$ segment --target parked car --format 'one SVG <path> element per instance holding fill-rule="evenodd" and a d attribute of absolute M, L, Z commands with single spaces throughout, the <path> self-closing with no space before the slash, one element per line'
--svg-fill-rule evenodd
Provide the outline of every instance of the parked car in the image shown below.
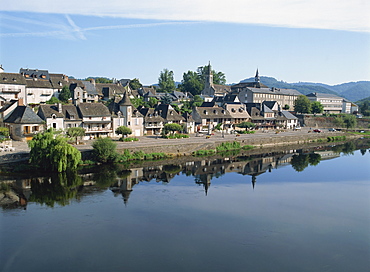
<path fill-rule="evenodd" d="M 298 126 L 293 129 L 295 130 L 301 130 L 301 127 Z"/>
<path fill-rule="evenodd" d="M 321 130 L 319 129 L 314 129 L 313 132 L 320 133 L 321 133 Z"/>
<path fill-rule="evenodd" d="M 334 128 L 329 128 L 328 130 L 329 132 L 333 132 L 338 131 Z"/>

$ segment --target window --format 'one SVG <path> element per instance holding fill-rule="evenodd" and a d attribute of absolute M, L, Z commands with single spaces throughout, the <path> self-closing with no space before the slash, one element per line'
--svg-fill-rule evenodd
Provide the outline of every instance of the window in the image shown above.
<path fill-rule="evenodd" d="M 52 125 L 55 130 L 57 128 L 57 124 L 55 123 L 52 124 Z"/>

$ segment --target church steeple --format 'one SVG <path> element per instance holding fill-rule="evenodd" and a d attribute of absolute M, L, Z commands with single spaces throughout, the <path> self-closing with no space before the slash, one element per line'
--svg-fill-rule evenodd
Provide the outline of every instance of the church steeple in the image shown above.
<path fill-rule="evenodd" d="M 261 83 L 260 82 L 260 78 L 258 69 L 257 67 L 255 78 L 255 82 Z"/>
<path fill-rule="evenodd" d="M 206 85 L 211 86 L 213 85 L 213 79 L 212 68 L 209 60 L 209 63 L 206 69 L 207 69 L 206 81 Z"/>

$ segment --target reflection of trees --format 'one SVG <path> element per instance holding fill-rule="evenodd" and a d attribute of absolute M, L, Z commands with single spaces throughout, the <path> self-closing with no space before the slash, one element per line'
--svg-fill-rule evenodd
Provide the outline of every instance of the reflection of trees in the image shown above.
<path fill-rule="evenodd" d="M 171 165 L 164 165 L 162 169 L 164 172 L 172 174 L 176 174 L 182 171 L 182 167 L 179 165 L 173 164 L 169 164 Z"/>
<path fill-rule="evenodd" d="M 297 155 L 293 155 L 291 162 L 292 167 L 298 172 L 299 172 L 303 171 L 307 166 L 308 168 L 309 163 L 308 156 L 307 154 L 301 154 Z"/>
<path fill-rule="evenodd" d="M 340 145 L 334 146 L 332 149 L 333 151 L 337 153 L 341 153 L 341 152 L 345 155 L 353 155 L 355 150 L 356 150 L 356 146 L 354 142 L 347 142 L 347 143 Z"/>
<path fill-rule="evenodd" d="M 321 160 L 321 155 L 316 153 L 310 153 L 309 156 L 308 161 L 309 159 L 309 164 L 313 166 L 315 166 L 319 164 Z"/>
<path fill-rule="evenodd" d="M 40 178 L 35 178 L 31 180 L 32 195 L 31 195 L 29 200 L 52 207 L 57 204 L 64 206 L 69 204 L 69 200 L 75 197 L 77 193 L 78 186 L 82 185 L 82 180 L 80 176 L 75 172 L 63 172 L 54 174 L 50 177 Z"/>
<path fill-rule="evenodd" d="M 292 167 L 298 172 L 300 172 L 310 165 L 311 165 L 315 166 L 319 164 L 321 160 L 321 154 L 311 153 L 309 154 L 305 154 L 293 155 L 291 162 Z"/>
<path fill-rule="evenodd" d="M 344 144 L 343 147 L 342 153 L 345 155 L 353 155 L 356 148 L 356 146 L 354 142 L 348 142 Z"/>
<path fill-rule="evenodd" d="M 116 165 L 108 164 L 106 165 L 100 165 L 99 170 L 99 171 L 94 172 L 92 179 L 94 180 L 99 187 L 103 188 L 107 188 L 116 182 L 117 176 L 118 167 Z"/>
<path fill-rule="evenodd" d="M 361 154 L 364 155 L 365 155 L 367 150 L 365 149 L 360 149 Z"/>

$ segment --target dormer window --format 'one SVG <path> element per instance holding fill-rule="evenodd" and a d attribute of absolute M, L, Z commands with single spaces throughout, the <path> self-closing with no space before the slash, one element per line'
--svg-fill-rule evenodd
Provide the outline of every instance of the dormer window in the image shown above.
<path fill-rule="evenodd" d="M 213 110 L 213 113 L 216 114 L 217 114 L 217 110 Z"/>
<path fill-rule="evenodd" d="M 209 113 L 205 110 L 202 112 L 207 115 Z"/>
<path fill-rule="evenodd" d="M 52 119 L 56 119 L 56 115 L 54 114 L 52 114 Z"/>
<path fill-rule="evenodd" d="M 225 110 L 222 110 L 221 113 L 224 114 L 225 114 Z"/>

